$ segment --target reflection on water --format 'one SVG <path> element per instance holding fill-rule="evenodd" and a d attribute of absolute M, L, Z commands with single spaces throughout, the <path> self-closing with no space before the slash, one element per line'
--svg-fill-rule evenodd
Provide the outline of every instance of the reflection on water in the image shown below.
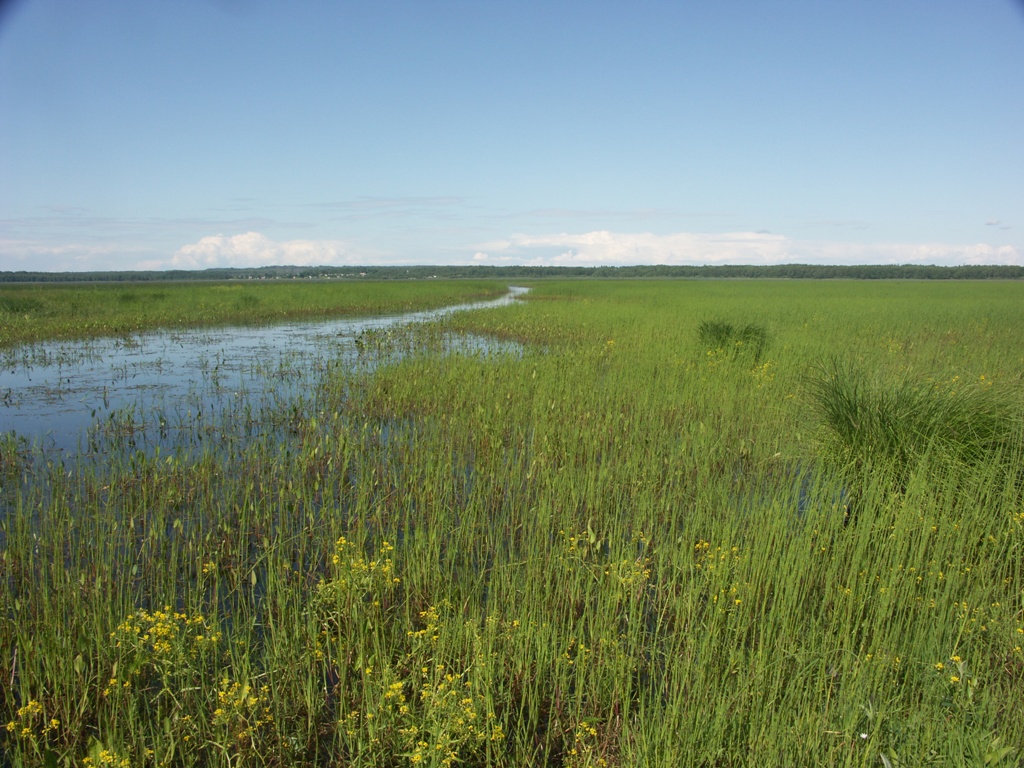
<path fill-rule="evenodd" d="M 340 366 L 372 365 L 380 357 L 371 354 L 391 330 L 434 320 L 457 311 L 490 308 L 508 304 L 528 289 L 514 287 L 501 299 L 398 315 L 179 332 L 156 332 L 125 338 L 25 345 L 3 353 L 0 375 L 0 434 L 13 433 L 36 445 L 65 452 L 83 451 L 88 431 L 101 425 L 109 432 L 134 432 L 141 420 L 166 445 L 174 428 L 212 418 L 243 403 L 292 398 L 308 387 L 310 372 Z M 491 349 L 495 343 L 469 336 L 445 339 L 447 349 Z"/>

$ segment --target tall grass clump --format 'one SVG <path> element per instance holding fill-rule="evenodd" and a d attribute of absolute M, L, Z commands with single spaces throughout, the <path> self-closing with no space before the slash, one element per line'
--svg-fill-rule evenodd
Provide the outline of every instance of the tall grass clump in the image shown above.
<path fill-rule="evenodd" d="M 894 382 L 871 382 L 866 375 L 849 364 L 836 359 L 819 367 L 809 381 L 809 392 L 815 408 L 827 429 L 824 448 L 828 459 L 837 465 L 860 469 L 890 467 L 898 478 L 903 478 L 925 458 L 949 471 L 958 469 L 966 472 L 999 465 L 1019 480 L 1022 413 L 1005 394 L 984 381 L 964 382 L 957 377 L 947 381 L 919 381 L 909 378 Z"/>
<path fill-rule="evenodd" d="M 763 324 L 753 323 L 738 325 L 722 320 L 703 320 L 698 324 L 697 333 L 700 344 L 707 350 L 708 354 L 722 354 L 732 357 L 750 357 L 755 364 L 759 362 L 770 341 L 768 330 Z"/>

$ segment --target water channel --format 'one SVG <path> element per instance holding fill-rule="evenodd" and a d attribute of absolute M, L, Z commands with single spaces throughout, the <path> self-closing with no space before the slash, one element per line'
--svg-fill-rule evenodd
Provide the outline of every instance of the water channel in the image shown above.
<path fill-rule="evenodd" d="M 143 418 L 150 433 L 145 444 L 173 446 L 175 429 L 242 405 L 297 396 L 308 386 L 308 370 L 326 366 L 373 366 L 383 359 L 367 347 L 379 347 L 382 338 L 405 327 L 430 322 L 459 311 L 488 309 L 510 304 L 529 289 L 513 287 L 499 299 L 402 314 L 268 325 L 144 333 L 127 338 L 29 344 L 0 353 L 0 436 L 12 436 L 34 448 L 70 455 L 88 451 L 90 432 L 117 424 L 137 425 Z M 445 335 L 445 350 L 501 351 L 502 344 L 477 337 Z"/>

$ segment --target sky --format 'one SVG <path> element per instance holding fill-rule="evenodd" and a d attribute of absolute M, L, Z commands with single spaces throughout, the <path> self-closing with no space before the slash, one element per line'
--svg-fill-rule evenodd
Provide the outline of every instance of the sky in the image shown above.
<path fill-rule="evenodd" d="M 304 0 L 7 0 L 0 4 L 0 270 L 142 270 L 293 265 L 527 264 L 576 266 L 651 264 L 1024 264 L 1024 0 L 635 0 Z"/>

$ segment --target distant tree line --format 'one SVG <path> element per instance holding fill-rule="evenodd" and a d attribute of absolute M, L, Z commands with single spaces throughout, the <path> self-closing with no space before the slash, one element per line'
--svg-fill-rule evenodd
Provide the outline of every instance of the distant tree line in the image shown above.
<path fill-rule="evenodd" d="M 967 280 L 1024 280 L 1024 266 L 978 265 L 948 267 L 928 265 L 826 265 L 787 264 L 766 266 L 743 265 L 679 266 L 668 265 L 579 267 L 537 266 L 383 266 L 317 267 L 275 266 L 252 268 L 217 268 L 202 270 L 56 272 L 0 271 L 0 283 L 105 282 L 266 280 L 296 279 L 315 280 L 347 279 L 354 280 L 426 279 L 597 278 L 768 279 Z"/>

